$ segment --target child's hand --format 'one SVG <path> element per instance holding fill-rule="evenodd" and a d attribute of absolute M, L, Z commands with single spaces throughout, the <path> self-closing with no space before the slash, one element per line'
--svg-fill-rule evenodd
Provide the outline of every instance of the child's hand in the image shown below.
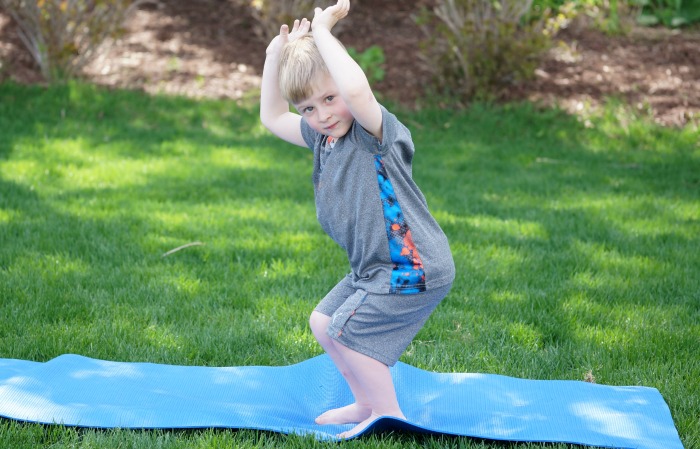
<path fill-rule="evenodd" d="M 350 4 L 349 0 L 338 0 L 337 4 L 329 7 L 324 10 L 320 8 L 316 8 L 312 24 L 313 29 L 317 29 L 324 28 L 330 31 L 334 25 L 348 14 L 350 8 Z"/>
<path fill-rule="evenodd" d="M 301 37 L 308 33 L 310 28 L 311 24 L 305 17 L 300 21 L 295 19 L 291 33 L 289 32 L 289 28 L 287 24 L 283 24 L 280 28 L 280 34 L 273 39 L 267 48 L 266 53 L 267 54 L 279 53 L 284 45 Z"/>

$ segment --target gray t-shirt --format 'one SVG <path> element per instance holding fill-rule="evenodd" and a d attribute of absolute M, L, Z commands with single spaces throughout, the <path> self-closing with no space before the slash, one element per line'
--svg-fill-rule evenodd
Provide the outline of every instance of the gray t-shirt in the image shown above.
<path fill-rule="evenodd" d="M 396 117 L 382 106 L 383 124 L 383 138 L 381 142 L 365 130 L 355 121 L 347 134 L 331 144 L 325 136 L 316 132 L 303 119 L 301 129 L 304 140 L 314 153 L 313 180 L 318 221 L 326 233 L 347 252 L 352 271 L 353 286 L 372 293 L 415 293 L 447 285 L 453 281 L 455 274 L 454 264 L 446 236 L 430 213 L 425 198 L 412 179 L 412 159 L 415 151 L 410 132 Z"/>

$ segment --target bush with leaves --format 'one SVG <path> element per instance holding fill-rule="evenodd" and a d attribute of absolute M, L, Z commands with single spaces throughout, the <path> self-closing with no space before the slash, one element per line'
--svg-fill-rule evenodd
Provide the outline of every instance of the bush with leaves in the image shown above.
<path fill-rule="evenodd" d="M 71 78 L 78 74 L 99 52 L 106 40 L 116 37 L 122 32 L 122 25 L 127 18 L 143 0 L 0 0 L 0 4 L 18 24 L 20 37 L 39 67 L 46 81 L 54 82 Z"/>
<path fill-rule="evenodd" d="M 638 0 L 642 7 L 642 11 L 637 20 L 644 25 L 655 25 L 662 24 L 667 27 L 675 27 L 686 26 L 700 21 L 700 0 Z"/>
<path fill-rule="evenodd" d="M 375 84 L 383 81 L 385 77 L 385 70 L 384 66 L 386 61 L 385 54 L 381 46 L 373 45 L 361 52 L 353 47 L 348 47 L 347 50 L 349 54 L 358 64 L 366 75 L 370 84 L 374 85 Z"/>
<path fill-rule="evenodd" d="M 421 54 L 435 76 L 435 86 L 437 93 L 450 98 L 453 102 L 464 103 L 474 100 L 490 100 L 498 97 L 503 89 L 533 75 L 542 52 L 550 47 L 553 35 L 568 22 L 567 8 L 561 7 L 556 15 L 547 10 L 532 12 L 532 0 L 436 0 L 433 9 L 424 9 L 416 19 L 426 33 Z"/>
<path fill-rule="evenodd" d="M 592 27 L 609 35 L 626 35 L 631 31 L 635 24 L 636 19 L 640 13 L 641 7 L 636 0 L 576 0 L 575 7 L 578 14 L 578 26 Z"/>

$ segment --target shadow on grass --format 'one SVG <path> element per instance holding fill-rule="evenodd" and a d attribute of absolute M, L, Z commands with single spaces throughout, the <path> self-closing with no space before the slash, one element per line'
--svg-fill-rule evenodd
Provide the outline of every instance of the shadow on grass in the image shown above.
<path fill-rule="evenodd" d="M 12 356 L 42 360 L 70 351 L 106 358 L 143 359 L 187 363 L 250 358 L 248 347 L 256 347 L 258 356 L 272 357 L 278 344 L 289 345 L 288 354 L 310 353 L 277 328 L 289 322 L 289 317 L 274 324 L 259 307 L 258 299 L 282 295 L 286 310 L 293 310 L 290 297 L 298 301 L 319 290 L 311 285 L 312 274 L 322 261 L 303 261 L 309 247 L 319 246 L 320 233 L 314 224 L 308 155 L 269 145 L 276 140 L 250 131 L 258 126 L 257 112 L 223 102 L 202 103 L 184 99 L 151 97 L 131 92 L 110 92 L 78 84 L 49 89 L 0 84 L 4 101 L 0 111 L 0 120 L 11 125 L 3 136 L 2 158 L 9 179 L 0 179 L 0 254 L 2 307 L 11 322 L 1 330 Z M 206 244 L 162 259 L 166 251 L 194 240 Z M 301 261 L 290 269 L 283 261 L 291 259 Z M 295 316 L 298 323 L 307 318 Z"/>
<path fill-rule="evenodd" d="M 441 322 L 470 338 L 466 342 L 476 345 L 456 354 L 454 363 L 513 374 L 514 358 L 530 359 L 519 366 L 528 377 L 570 376 L 573 368 L 583 374 L 586 367 L 615 372 L 632 382 L 665 383 L 664 376 L 677 377 L 677 356 L 692 358 L 693 339 L 686 330 L 700 315 L 700 282 L 697 274 L 700 263 L 700 188 L 700 154 L 697 149 L 698 133 L 690 130 L 668 130 L 649 124 L 631 124 L 626 133 L 599 118 L 590 129 L 572 117 L 523 105 L 498 109 L 474 109 L 460 114 L 430 111 L 413 117 L 417 146 L 414 173 L 420 184 L 432 186 L 425 193 L 452 244 L 459 272 L 454 291 L 445 303 L 445 311 L 456 315 Z M 623 372 L 631 365 L 644 366 L 652 359 L 660 371 Z M 490 353 L 481 359 L 482 343 Z"/>
<path fill-rule="evenodd" d="M 224 219 L 214 223 L 194 217 L 183 226 L 160 223 L 142 212 L 129 212 L 128 208 L 105 213 L 63 210 L 55 201 L 44 201 L 16 184 L 2 181 L 0 191 L 14 200 L 1 207 L 4 213 L 12 212 L 8 221 L 0 223 L 0 290 L 3 324 L 0 328 L 3 356 L 45 360 L 64 353 L 78 353 L 107 359 L 153 361 L 184 364 L 241 364 L 252 355 L 248 348 L 255 347 L 255 360 L 268 359 L 274 364 L 273 354 L 280 352 L 302 359 L 310 355 L 312 339 L 306 335 L 307 347 L 301 347 L 288 329 L 306 320 L 304 308 L 298 306 L 314 289 L 311 273 L 318 264 L 302 262 L 308 253 L 288 241 L 277 245 L 264 245 L 258 240 L 268 235 L 272 241 L 280 235 L 275 224 L 263 218 L 239 217 L 234 210 Z M 205 246 L 162 257 L 166 250 L 194 240 L 204 240 Z M 60 199 L 72 203 L 91 202 L 93 191 Z M 122 203 L 121 193 L 114 193 L 116 200 L 103 191 L 95 193 L 104 202 Z M 297 239 L 315 241 L 317 236 L 298 232 Z M 268 304 L 275 300 L 275 309 L 261 310 L 260 303 Z M 302 261 L 290 269 L 281 260 Z M 129 191 L 137 198 L 142 192 Z M 280 351 L 279 345 L 288 346 L 287 350 Z"/>
<path fill-rule="evenodd" d="M 138 346 L 142 357 L 173 360 L 216 360 L 220 350 L 228 360 L 272 358 L 275 351 L 303 357 L 317 350 L 305 329 L 306 312 L 348 269 L 342 255 L 319 230 L 314 218 L 309 154 L 280 143 L 261 130 L 255 110 L 241 109 L 228 102 L 197 101 L 75 85 L 48 89 L 0 84 L 0 119 L 8 128 L 0 148 L 0 158 L 27 171 L 25 182 L 2 181 L 3 208 L 16 213 L 0 223 L 5 240 L 0 261 L 9 280 L 4 295 L 20 296 L 36 309 L 39 327 L 51 324 L 56 332 L 53 347 L 42 350 L 41 359 L 73 350 L 104 358 L 110 349 L 89 352 L 89 339 L 78 331 L 67 340 L 60 337 L 78 324 L 87 329 L 91 320 L 106 312 L 93 334 L 107 348 L 118 338 L 125 356 Z M 646 355 L 654 346 L 644 340 L 651 325 L 670 322 L 653 333 L 671 349 L 684 348 L 688 341 L 681 329 L 698 311 L 698 211 L 699 164 L 695 134 L 633 124 L 626 131 L 602 121 L 593 130 L 558 112 L 515 106 L 501 109 L 474 109 L 461 113 L 428 111 L 404 115 L 417 145 L 414 174 L 451 241 L 460 273 L 444 312 L 492 322 L 482 329 L 495 347 L 505 338 L 532 356 L 569 343 L 589 348 L 572 356 L 571 364 L 584 365 L 587 352 L 613 347 L 620 353 L 630 350 Z M 222 346 L 225 340 L 258 342 L 256 356 Z M 161 260 L 163 252 L 196 240 L 206 244 Z M 624 311 L 649 309 L 643 317 Z M 191 324 L 185 333 L 177 331 L 183 321 Z M 209 324 L 217 330 L 196 337 Z M 52 260 L 74 268 L 49 267 Z M 43 338 L 38 332 L 28 340 L 37 344 Z M 505 362 L 479 369 L 504 369 Z M 28 319 L 30 314 L 14 311 L 16 318 Z M 104 174 L 98 170 L 101 164 L 114 168 Z M 25 186 L 36 184 L 41 196 Z"/>
<path fill-rule="evenodd" d="M 170 148 L 161 146 L 163 142 L 181 139 L 207 142 L 208 146 L 244 144 L 251 143 L 250 130 L 258 124 L 257 114 L 239 108 L 234 102 L 196 101 L 179 97 L 149 96 L 135 91 L 111 90 L 83 84 L 70 84 L 48 88 L 37 86 L 21 86 L 11 83 L 0 84 L 0 93 L 3 99 L 0 109 L 4 131 L 3 142 L 0 151 L 7 155 L 15 142 L 24 138 L 79 138 L 92 148 L 99 148 L 111 140 L 119 141 L 119 147 L 108 147 L 119 156 L 141 158 L 147 155 L 169 154 Z M 207 145 L 202 145 L 202 150 L 207 151 Z"/>

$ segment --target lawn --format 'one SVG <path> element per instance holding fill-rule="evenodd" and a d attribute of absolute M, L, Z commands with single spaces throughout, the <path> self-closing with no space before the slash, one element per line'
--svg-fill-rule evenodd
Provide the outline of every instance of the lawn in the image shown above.
<path fill-rule="evenodd" d="M 0 357 L 45 361 L 67 352 L 108 360 L 211 366 L 287 365 L 322 353 L 307 326 L 307 317 L 318 300 L 349 270 L 345 256 L 318 227 L 313 202 L 310 152 L 280 142 L 261 128 L 254 99 L 246 103 L 149 96 L 137 92 L 109 91 L 82 84 L 48 88 L 0 84 Z M 686 449 L 700 448 L 700 131 L 661 128 L 614 102 L 585 120 L 530 105 L 475 106 L 463 112 L 432 110 L 398 113 L 413 133 L 417 148 L 413 173 L 450 240 L 458 272 L 454 288 L 400 360 L 431 371 L 492 373 L 536 379 L 594 379 L 600 384 L 649 386 L 659 389 L 669 406 Z M 250 431 L 92 431 L 0 421 L 0 448 L 197 448 L 338 447 L 302 437 Z M 569 445 L 503 444 L 466 438 L 430 437 L 408 434 L 381 434 L 346 443 L 353 447 L 564 449 Z M 164 256 L 169 251 L 191 243 L 196 244 Z"/>

